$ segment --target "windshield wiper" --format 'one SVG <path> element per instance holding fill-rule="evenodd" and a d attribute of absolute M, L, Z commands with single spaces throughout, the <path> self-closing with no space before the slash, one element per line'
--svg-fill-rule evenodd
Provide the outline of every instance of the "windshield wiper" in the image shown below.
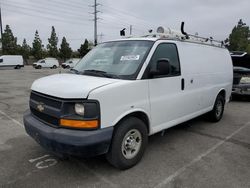
<path fill-rule="evenodd" d="M 81 73 L 83 74 L 90 75 L 94 75 L 103 77 L 112 78 L 116 78 L 120 79 L 121 78 L 117 75 L 110 74 L 104 71 L 96 70 L 85 70 Z"/>

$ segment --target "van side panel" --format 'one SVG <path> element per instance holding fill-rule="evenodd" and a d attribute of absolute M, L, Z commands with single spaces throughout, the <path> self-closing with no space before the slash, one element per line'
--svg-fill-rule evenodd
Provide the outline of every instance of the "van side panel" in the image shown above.
<path fill-rule="evenodd" d="M 0 64 L 0 68 L 1 66 L 4 67 L 13 66 L 13 67 L 17 65 L 23 66 L 23 57 L 18 55 L 3 55 L 5 56 L 1 56 L 0 59 L 2 59 L 2 62 Z"/>
<path fill-rule="evenodd" d="M 198 96 L 197 101 L 199 104 L 201 110 L 213 107 L 216 97 L 221 90 L 226 90 L 226 101 L 229 101 L 231 94 L 233 78 L 233 72 L 232 61 L 229 53 L 227 49 L 215 47 L 211 46 L 185 42 L 177 42 L 180 58 L 182 69 L 182 74 L 185 80 L 185 89 L 187 93 L 190 90 L 195 90 Z"/>

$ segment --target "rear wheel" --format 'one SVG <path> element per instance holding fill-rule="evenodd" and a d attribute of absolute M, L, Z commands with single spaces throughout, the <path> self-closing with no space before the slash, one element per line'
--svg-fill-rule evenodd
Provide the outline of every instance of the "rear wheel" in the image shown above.
<path fill-rule="evenodd" d="M 209 111 L 208 117 L 209 115 L 209 120 L 213 122 L 216 122 L 220 121 L 223 115 L 224 111 L 225 99 L 223 95 L 221 94 L 219 94 L 216 99 L 213 109 L 210 113 Z"/>
<path fill-rule="evenodd" d="M 52 68 L 55 69 L 58 67 L 55 65 L 54 64 Z"/>
<path fill-rule="evenodd" d="M 141 159 L 145 150 L 148 141 L 148 137 L 147 130 L 145 123 L 139 119 L 134 117 L 131 117 L 124 120 L 117 125 L 115 129 L 112 141 L 111 146 L 108 153 L 106 155 L 108 161 L 114 166 L 122 170 L 130 168 L 138 163 Z"/>
<path fill-rule="evenodd" d="M 16 65 L 15 69 L 20 69 L 22 67 L 20 65 Z"/>

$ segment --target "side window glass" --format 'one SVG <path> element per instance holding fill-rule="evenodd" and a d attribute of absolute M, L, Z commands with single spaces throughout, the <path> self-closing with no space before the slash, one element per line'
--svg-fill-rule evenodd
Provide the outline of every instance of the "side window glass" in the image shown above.
<path fill-rule="evenodd" d="M 178 54 L 176 45 L 175 44 L 167 43 L 162 43 L 164 44 L 160 44 L 156 49 L 151 59 L 150 66 L 150 70 L 156 70 L 156 65 L 158 60 L 161 59 L 168 59 L 170 63 L 170 74 L 167 76 L 176 76 L 180 75 L 180 66 Z"/>
<path fill-rule="evenodd" d="M 3 61 L 3 59 L 0 59 L 0 63 L 4 62 Z"/>

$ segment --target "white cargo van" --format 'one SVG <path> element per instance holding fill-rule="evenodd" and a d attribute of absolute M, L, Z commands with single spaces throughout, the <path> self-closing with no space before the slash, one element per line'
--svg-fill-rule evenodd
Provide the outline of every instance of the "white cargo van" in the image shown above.
<path fill-rule="evenodd" d="M 2 55 L 4 56 L 0 56 L 0 68 L 3 67 L 14 67 L 16 69 L 21 69 L 19 68 L 24 67 L 23 58 L 21 55 Z"/>
<path fill-rule="evenodd" d="M 46 59 L 42 59 L 38 61 L 35 63 L 33 63 L 33 67 L 37 69 L 46 68 L 50 68 L 55 69 L 60 66 L 59 65 L 59 64 L 57 59 L 55 58 L 44 58 Z"/>
<path fill-rule="evenodd" d="M 66 61 L 67 62 L 62 63 L 62 67 L 65 69 L 68 68 L 72 68 L 81 60 L 78 58 L 73 58 Z"/>
<path fill-rule="evenodd" d="M 222 119 L 225 103 L 229 101 L 231 94 L 233 78 L 232 60 L 228 51 L 221 43 L 188 35 L 183 30 L 183 34 L 178 34 L 162 28 L 157 33 L 139 38 L 130 38 L 107 42 L 100 44 L 89 53 L 67 74 L 59 74 L 46 77 L 36 80 L 31 87 L 30 108 L 24 115 L 24 123 L 27 133 L 32 137 L 42 146 L 50 151 L 66 155 L 92 156 L 106 154 L 108 160 L 111 164 L 120 169 L 127 169 L 139 162 L 145 150 L 149 136 L 201 115 L 207 113 L 211 121 L 216 122 Z"/>

